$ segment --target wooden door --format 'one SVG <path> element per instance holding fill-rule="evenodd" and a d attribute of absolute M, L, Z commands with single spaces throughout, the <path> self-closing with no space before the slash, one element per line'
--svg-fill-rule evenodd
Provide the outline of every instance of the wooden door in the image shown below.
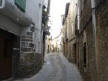
<path fill-rule="evenodd" d="M 10 77 L 11 77 L 12 67 L 12 40 L 7 39 L 2 37 L 0 37 L 0 79 L 4 79 Z"/>

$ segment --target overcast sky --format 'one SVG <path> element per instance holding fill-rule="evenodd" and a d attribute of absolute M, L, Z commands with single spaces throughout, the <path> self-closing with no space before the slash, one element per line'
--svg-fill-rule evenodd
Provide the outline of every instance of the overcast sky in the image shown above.
<path fill-rule="evenodd" d="M 50 19 L 51 23 L 52 23 L 50 31 L 51 33 L 51 35 L 53 38 L 59 35 L 61 30 L 62 25 L 61 22 L 61 15 L 63 15 L 65 10 L 65 7 L 66 3 L 70 1 L 71 0 L 51 0 L 51 2 L 50 15 L 51 16 Z"/>

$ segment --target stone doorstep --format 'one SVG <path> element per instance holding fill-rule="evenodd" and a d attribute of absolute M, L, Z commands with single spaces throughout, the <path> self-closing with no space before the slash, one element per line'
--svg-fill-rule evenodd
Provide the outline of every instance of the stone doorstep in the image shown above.
<path fill-rule="evenodd" d="M 29 47 L 25 47 L 27 48 L 21 48 L 21 51 L 26 52 L 32 52 L 33 50 L 33 48 Z"/>
<path fill-rule="evenodd" d="M 23 52 L 23 54 L 34 54 L 33 51 L 28 51 L 30 52 Z"/>

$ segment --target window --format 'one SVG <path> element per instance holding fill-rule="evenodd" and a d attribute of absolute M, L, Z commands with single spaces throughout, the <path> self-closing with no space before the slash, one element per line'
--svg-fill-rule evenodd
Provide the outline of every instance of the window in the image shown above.
<path fill-rule="evenodd" d="M 15 0 L 15 3 L 20 10 L 24 12 L 25 12 L 26 6 L 26 0 Z"/>

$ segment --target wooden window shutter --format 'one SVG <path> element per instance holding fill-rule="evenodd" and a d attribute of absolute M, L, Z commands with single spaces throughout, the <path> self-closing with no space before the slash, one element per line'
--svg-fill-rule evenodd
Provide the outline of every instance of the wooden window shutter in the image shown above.
<path fill-rule="evenodd" d="M 15 0 L 15 3 L 19 9 L 25 12 L 26 8 L 26 0 Z"/>

